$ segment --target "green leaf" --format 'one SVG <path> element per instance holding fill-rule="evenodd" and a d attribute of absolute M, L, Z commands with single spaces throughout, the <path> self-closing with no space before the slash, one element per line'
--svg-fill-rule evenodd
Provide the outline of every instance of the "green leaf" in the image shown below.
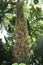
<path fill-rule="evenodd" d="M 21 63 L 18 65 L 25 65 L 27 64 Z"/>
<path fill-rule="evenodd" d="M 11 65 L 18 65 L 18 63 L 14 63 Z"/>
<path fill-rule="evenodd" d="M 34 4 L 38 4 L 39 0 L 34 0 Z"/>

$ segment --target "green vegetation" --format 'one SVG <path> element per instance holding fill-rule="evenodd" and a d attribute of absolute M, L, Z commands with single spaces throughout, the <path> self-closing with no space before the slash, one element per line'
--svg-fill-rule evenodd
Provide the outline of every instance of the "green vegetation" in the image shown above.
<path fill-rule="evenodd" d="M 4 36 L 5 42 L 3 42 L 1 36 L 0 37 L 0 65 L 43 65 L 43 10 L 41 8 L 41 2 L 38 1 L 40 0 L 31 0 L 33 1 L 29 0 L 16 0 L 18 1 L 14 0 L 0 0 L 0 32 L 2 35 L 4 29 L 7 33 L 7 36 L 8 37 Z M 3 36 L 4 34 L 5 34 L 4 32 Z"/>
<path fill-rule="evenodd" d="M 15 63 L 11 65 L 27 65 L 23 63 L 17 64 L 19 63 Z"/>

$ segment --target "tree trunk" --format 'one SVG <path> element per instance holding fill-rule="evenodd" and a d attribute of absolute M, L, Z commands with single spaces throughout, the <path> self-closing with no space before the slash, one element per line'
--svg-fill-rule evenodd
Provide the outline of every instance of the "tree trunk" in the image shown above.
<path fill-rule="evenodd" d="M 26 23 L 24 19 L 23 8 L 23 2 L 24 4 L 23 0 L 17 0 L 17 6 L 16 4 L 17 8 L 16 6 L 17 10 L 17 20 L 15 26 L 16 24 L 16 42 L 14 46 L 14 54 L 13 52 L 16 62 L 24 62 L 22 61 L 27 62 L 27 59 L 31 58 L 30 57 L 30 44 L 28 32 Z"/>

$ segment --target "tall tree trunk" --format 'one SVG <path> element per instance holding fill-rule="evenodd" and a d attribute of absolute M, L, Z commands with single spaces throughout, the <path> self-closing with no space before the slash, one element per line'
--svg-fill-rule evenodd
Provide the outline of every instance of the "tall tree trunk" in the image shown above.
<path fill-rule="evenodd" d="M 24 61 L 25 62 L 27 61 L 27 59 L 29 59 L 30 56 L 30 41 L 29 41 L 29 35 L 28 34 L 27 26 L 25 20 L 24 20 L 24 14 L 23 14 L 23 3 L 24 3 L 23 0 L 17 0 L 16 42 L 14 46 L 14 56 L 15 56 L 15 60 L 16 60 L 16 62 L 21 62 Z M 25 60 L 26 59 L 26 60 Z M 25 61 L 24 60 L 25 60 Z"/>

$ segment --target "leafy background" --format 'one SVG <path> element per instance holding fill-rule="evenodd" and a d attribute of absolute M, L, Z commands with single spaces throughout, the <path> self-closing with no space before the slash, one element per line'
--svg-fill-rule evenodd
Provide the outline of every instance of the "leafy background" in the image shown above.
<path fill-rule="evenodd" d="M 25 2 L 24 0 L 24 8 L 23 6 L 24 16 L 27 23 L 27 26 L 31 40 L 32 46 L 33 54 L 30 59 L 31 59 L 31 62 L 27 63 L 27 65 L 29 64 L 30 65 L 34 63 L 34 65 L 36 64 L 37 65 L 39 64 L 40 65 L 40 64 L 43 65 L 43 11 L 40 6 L 39 3 L 39 1 L 37 0 L 32 0 L 32 3 L 31 0 L 29 4 L 28 5 L 28 0 Z M 4 36 L 5 41 L 4 43 L 0 37 L 0 64 L 3 65 L 13 65 L 14 61 L 13 58 L 12 54 L 13 48 L 14 43 L 15 45 L 15 40 L 16 36 L 15 38 L 15 33 L 16 27 L 15 29 L 16 15 L 16 5 L 13 3 L 17 1 L 14 0 L 10 1 L 11 0 L 0 0 L 0 30 L 2 34 L 3 32 L 4 28 L 7 33 L 7 36 Z M 24 64 L 19 64 L 20 65 L 26 65 Z M 18 64 L 14 64 L 14 65 L 18 65 Z M 42 2 L 43 4 L 43 1 Z M 40 3 L 41 5 L 41 2 Z"/>

